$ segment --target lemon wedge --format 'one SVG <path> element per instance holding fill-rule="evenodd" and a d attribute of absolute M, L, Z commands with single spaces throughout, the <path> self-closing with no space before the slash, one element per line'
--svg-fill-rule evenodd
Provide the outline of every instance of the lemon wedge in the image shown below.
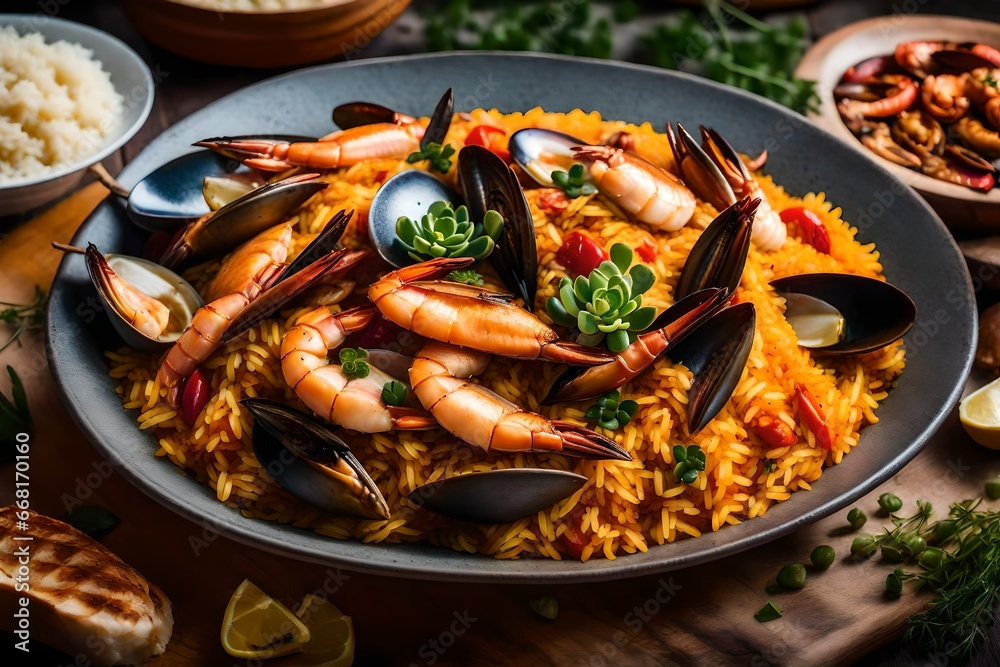
<path fill-rule="evenodd" d="M 352 619 L 344 614 L 335 606 L 327 600 L 310 594 L 305 596 L 296 614 L 301 621 L 309 628 L 312 639 L 302 647 L 302 652 L 294 657 L 295 667 L 350 667 L 354 659 L 355 644 Z"/>
<path fill-rule="evenodd" d="M 1000 379 L 997 379 L 965 397 L 960 403 L 959 414 L 962 425 L 973 440 L 986 447 L 993 449 L 1000 449 Z"/>
<path fill-rule="evenodd" d="M 224 648 L 229 655 L 239 658 L 271 658 L 299 652 L 311 638 L 310 629 L 286 607 L 266 594 L 248 580 L 244 580 L 233 594 L 226 609 L 221 632 L 221 640 Z"/>

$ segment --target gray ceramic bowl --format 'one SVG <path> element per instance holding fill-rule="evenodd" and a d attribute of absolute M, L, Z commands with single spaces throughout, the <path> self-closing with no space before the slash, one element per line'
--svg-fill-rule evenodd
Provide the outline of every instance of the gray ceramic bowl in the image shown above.
<path fill-rule="evenodd" d="M 119 344 L 105 318 L 87 305 L 94 294 L 81 257 L 65 257 L 51 297 L 48 321 L 48 349 L 53 374 L 77 425 L 119 471 L 149 495 L 181 514 L 243 543 L 290 557 L 383 574 L 434 579 L 566 582 L 617 578 L 674 569 L 741 551 L 778 537 L 842 508 L 892 475 L 914 456 L 956 402 L 971 360 L 976 323 L 975 304 L 965 263 L 943 225 L 925 203 L 882 168 L 786 109 L 748 94 L 691 77 L 655 69 L 609 62 L 523 55 L 479 53 L 371 60 L 302 70 L 241 90 L 183 120 L 154 141 L 119 177 L 127 187 L 159 165 L 187 151 L 192 141 L 221 134 L 286 132 L 318 136 L 331 131 L 330 112 L 335 104 L 358 99 L 371 100 L 410 114 L 428 114 L 445 86 L 454 86 L 457 111 L 480 106 L 510 112 L 541 106 L 552 111 L 598 110 L 609 118 L 652 122 L 659 127 L 669 118 L 697 128 L 699 122 L 715 127 L 748 154 L 766 147 L 772 155 L 765 169 L 794 194 L 823 190 L 859 228 L 860 239 L 879 244 L 888 279 L 906 291 L 917 303 L 918 321 L 906 339 L 911 354 L 901 382 L 879 409 L 880 422 L 863 431 L 860 446 L 812 486 L 755 520 L 611 561 L 496 560 L 423 545 L 377 545 L 331 539 L 291 527 L 246 518 L 218 502 L 211 491 L 152 454 L 157 446 L 152 435 L 138 430 L 132 414 L 122 409 L 101 350 Z M 94 241 L 105 251 L 136 252 L 141 234 L 128 223 L 118 202 L 104 203 L 81 228 L 74 243 Z"/>
<path fill-rule="evenodd" d="M 93 154 L 78 162 L 43 176 L 0 186 L 0 216 L 22 213 L 38 207 L 60 196 L 78 184 L 87 167 L 102 160 L 122 146 L 137 133 L 150 113 L 154 96 L 154 84 L 151 73 L 140 57 L 120 40 L 102 31 L 77 23 L 42 15 L 12 15 L 0 15 L 0 26 L 12 26 L 21 34 L 40 32 L 48 43 L 63 40 L 77 43 L 93 51 L 93 55 L 110 75 L 113 86 L 124 99 L 123 117 L 115 130 Z"/>

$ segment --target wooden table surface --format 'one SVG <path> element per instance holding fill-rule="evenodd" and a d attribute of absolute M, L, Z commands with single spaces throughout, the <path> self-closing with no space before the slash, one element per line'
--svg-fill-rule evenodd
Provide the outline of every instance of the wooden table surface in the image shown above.
<path fill-rule="evenodd" d="M 908 596 L 889 602 L 880 595 L 888 568 L 877 560 L 856 564 L 844 560 L 852 536 L 837 534 L 844 521 L 843 511 L 780 541 L 722 561 L 670 574 L 580 586 L 513 586 L 434 583 L 364 575 L 290 561 L 231 542 L 158 506 L 111 469 L 72 425 L 51 384 L 40 335 L 0 354 L 0 364 L 12 364 L 24 377 L 35 419 L 32 441 L 33 508 L 56 517 L 64 513 L 67 501 L 76 498 L 113 509 L 123 523 L 102 542 L 164 589 L 173 602 L 176 625 L 167 653 L 153 663 L 157 667 L 242 664 L 223 653 L 217 635 L 228 596 L 247 577 L 288 604 L 317 589 L 333 590 L 332 600 L 355 619 L 358 665 L 518 665 L 833 664 L 904 665 L 943 664 L 939 656 L 925 655 L 897 643 L 872 654 L 874 649 L 900 636 L 906 617 L 920 609 L 927 597 Z M 112 2 L 63 3 L 61 16 L 90 23 L 124 38 L 163 76 L 153 114 L 141 132 L 106 166 L 114 172 L 168 125 L 227 93 L 262 78 L 270 73 L 195 65 L 150 47 L 135 34 Z M 971 443 L 953 415 L 930 445 L 892 481 L 857 503 L 873 516 L 878 494 L 889 489 L 910 503 L 920 497 L 943 509 L 949 502 L 981 494 L 983 481 L 1000 473 L 1000 457 Z M 12 230 L 0 244 L 0 301 L 28 300 L 35 284 L 47 289 L 59 259 L 48 243 L 69 240 L 80 221 L 107 193 L 99 184 L 91 184 L 26 223 L 0 219 L 0 230 Z M 763 589 L 783 563 L 807 559 L 812 546 L 832 543 L 840 556 L 836 565 L 799 592 L 772 597 L 786 616 L 771 624 L 759 625 L 751 616 L 769 597 Z M 849 21 L 891 9 L 892 3 L 831 2 L 807 12 L 815 33 L 824 34 Z M 375 40 L 363 56 L 412 50 L 416 20 L 411 10 L 388 34 Z M 562 608 L 556 622 L 545 622 L 530 611 L 528 597 L 554 593 Z M 13 499 L 9 469 L 0 469 L 0 506 Z M 998 665 L 995 638 L 976 659 L 977 664 Z M 983 10 L 981 4 L 948 3 L 947 9 L 973 15 Z M 37 11 L 38 2 L 6 1 L 14 11 Z M 73 664 L 46 656 L 35 653 L 35 664 Z M 920 11 L 945 11 L 941 4 L 928 0 Z"/>

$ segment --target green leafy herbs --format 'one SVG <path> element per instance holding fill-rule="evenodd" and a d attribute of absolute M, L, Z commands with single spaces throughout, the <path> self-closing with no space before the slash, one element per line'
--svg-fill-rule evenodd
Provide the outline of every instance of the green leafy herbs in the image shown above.
<path fill-rule="evenodd" d="M 765 458 L 763 462 L 763 471 L 767 474 L 774 472 L 777 468 L 778 464 L 776 460 Z"/>
<path fill-rule="evenodd" d="M 382 388 L 381 395 L 383 401 L 386 405 L 393 406 L 400 406 L 404 404 L 406 400 L 408 392 L 407 388 L 403 383 L 396 381 L 391 381 L 384 384 Z"/>
<path fill-rule="evenodd" d="M 642 38 L 648 61 L 660 67 L 684 70 L 767 97 L 799 112 L 817 111 L 819 100 L 815 82 L 796 78 L 792 74 L 804 51 L 807 24 L 801 19 L 792 19 L 779 26 L 761 22 L 723 0 L 705 0 L 706 17 L 700 18 L 689 10 L 683 10 L 672 20 L 657 25 Z M 745 28 L 738 32 L 731 31 L 729 26 L 735 23 Z"/>
<path fill-rule="evenodd" d="M 26 331 L 40 329 L 44 322 L 44 310 L 47 299 L 46 293 L 36 286 L 34 303 L 24 304 L 0 302 L 0 306 L 4 307 L 0 312 L 0 321 L 14 326 L 14 331 L 3 345 L 0 345 L 0 353 L 16 341 L 20 344 L 19 337 Z"/>
<path fill-rule="evenodd" d="M 610 261 L 604 261 L 587 276 L 578 276 L 574 281 L 567 277 L 562 278 L 558 296 L 550 297 L 546 303 L 546 311 L 551 319 L 562 326 L 576 327 L 581 333 L 576 342 L 595 347 L 607 338 L 607 348 L 615 352 L 624 351 L 637 335 L 649 327 L 655 319 L 656 308 L 642 306 L 642 295 L 655 283 L 655 276 L 651 269 L 640 263 L 632 267 L 633 252 L 626 244 L 616 243 L 610 249 Z"/>
<path fill-rule="evenodd" d="M 99 540 L 114 530 L 120 524 L 120 519 L 114 514 L 105 508 L 94 505 L 83 505 L 74 509 L 63 517 L 63 521 L 84 533 L 95 540 Z"/>
<path fill-rule="evenodd" d="M 451 158 L 455 153 L 455 149 L 449 144 L 442 145 L 435 142 L 430 142 L 420 150 L 412 153 L 407 158 L 407 162 L 412 164 L 421 161 L 425 160 L 429 162 L 431 168 L 442 173 L 448 172 L 451 166 Z"/>
<path fill-rule="evenodd" d="M 492 252 L 504 224 L 502 216 L 494 210 L 487 211 L 482 222 L 471 222 L 467 207 L 463 205 L 455 209 L 447 201 L 438 201 L 430 205 L 427 213 L 417 222 L 406 216 L 399 217 L 396 224 L 397 237 L 409 256 L 417 262 L 440 257 L 472 257 L 478 260 L 485 258 Z"/>
<path fill-rule="evenodd" d="M 28 429 L 31 419 L 25 391 L 22 382 L 12 367 L 8 365 L 7 370 L 11 383 L 11 394 L 10 399 L 0 391 L 0 444 L 6 445 L 0 452 L 0 462 L 6 463 L 12 461 L 16 451 L 11 447 L 16 441 L 17 434 L 24 432 Z"/>
<path fill-rule="evenodd" d="M 986 85 L 991 86 L 996 89 L 1000 90 L 1000 82 L 993 76 L 992 72 L 988 72 L 983 80 L 983 84 Z"/>
<path fill-rule="evenodd" d="M 769 601 L 756 613 L 754 615 L 755 620 L 761 623 L 769 622 L 780 618 L 782 615 L 780 611 L 773 602 Z"/>
<path fill-rule="evenodd" d="M 938 593 L 925 611 L 910 618 L 907 637 L 918 642 L 930 652 L 964 660 L 968 660 L 993 624 L 993 615 L 1000 598 L 1000 513 L 978 509 L 980 500 L 952 504 L 948 517 L 930 524 L 926 523 L 931 511 L 931 504 L 918 502 L 918 514 L 907 519 L 893 518 L 894 529 L 880 536 L 864 536 L 872 543 L 879 541 L 913 545 L 904 560 L 915 561 L 920 569 L 911 573 L 898 566 L 885 578 L 886 597 L 897 598 L 905 592 L 905 583 L 910 581 L 915 589 L 929 587 Z"/>
<path fill-rule="evenodd" d="M 559 607 L 557 599 L 551 595 L 543 595 L 530 598 L 529 603 L 533 611 L 541 617 L 547 620 L 554 620 L 558 617 Z"/>
<path fill-rule="evenodd" d="M 638 411 L 639 405 L 633 400 L 621 400 L 620 391 L 613 390 L 599 399 L 586 410 L 586 418 L 593 420 L 597 420 L 600 427 L 610 430 L 615 430 L 628 423 Z"/>
<path fill-rule="evenodd" d="M 470 269 L 468 270 L 458 270 L 450 272 L 446 277 L 449 280 L 474 286 L 480 287 L 484 285 L 484 277 L 476 271 Z"/>
<path fill-rule="evenodd" d="M 361 348 L 344 348 L 339 351 L 339 358 L 342 370 L 348 376 L 352 378 L 366 378 L 370 373 L 370 366 L 367 360 L 367 352 Z"/>
<path fill-rule="evenodd" d="M 691 445 L 686 448 L 681 445 L 675 445 L 672 450 L 675 462 L 673 473 L 676 479 L 681 482 L 689 485 L 694 483 L 697 479 L 698 473 L 705 470 L 706 462 L 706 456 L 702 449 L 697 445 Z"/>
<path fill-rule="evenodd" d="M 552 181 L 558 187 L 562 189 L 569 198 L 575 198 L 595 193 L 596 189 L 592 184 L 585 181 L 585 172 L 582 164 L 574 164 L 568 172 L 559 170 L 553 171 L 551 174 Z"/>
<path fill-rule="evenodd" d="M 505 0 L 479 3 L 478 7 L 470 0 L 448 0 L 443 3 L 431 4 L 425 16 L 425 35 L 428 48 L 433 51 L 472 50 L 537 51 L 600 58 L 610 58 L 612 49 L 611 21 L 593 16 L 591 0 L 575 0 L 571 3 L 552 1 L 521 2 L 517 0 Z M 626 7 L 622 17 L 626 17 L 633 11 Z"/>

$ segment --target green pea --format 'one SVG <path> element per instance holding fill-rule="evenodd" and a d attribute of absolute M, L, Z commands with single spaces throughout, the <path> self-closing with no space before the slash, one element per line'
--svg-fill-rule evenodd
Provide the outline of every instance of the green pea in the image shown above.
<path fill-rule="evenodd" d="M 1000 478 L 988 480 L 985 484 L 985 494 L 991 499 L 1000 499 Z"/>
<path fill-rule="evenodd" d="M 884 493 L 879 497 L 878 502 L 879 506 L 885 511 L 889 513 L 893 513 L 899 511 L 903 505 L 902 499 L 891 493 Z"/>
<path fill-rule="evenodd" d="M 792 563 L 782 567 L 777 576 L 776 580 L 779 585 L 785 588 L 796 589 L 800 589 L 804 587 L 807 573 L 805 566 L 800 563 Z"/>
<path fill-rule="evenodd" d="M 858 508 L 852 508 L 847 515 L 847 520 L 854 530 L 858 530 L 866 524 L 867 520 L 867 516 L 864 511 Z"/>
<path fill-rule="evenodd" d="M 882 543 L 881 548 L 881 552 L 883 557 L 890 562 L 897 563 L 905 560 L 906 556 L 901 548 L 895 544 L 887 541 Z"/>
<path fill-rule="evenodd" d="M 933 528 L 933 540 L 935 544 L 941 544 L 952 538 L 958 532 L 959 526 L 957 520 L 951 519 L 938 521 Z"/>
<path fill-rule="evenodd" d="M 912 534 L 903 539 L 902 544 L 904 554 L 908 557 L 914 557 L 920 555 L 927 547 L 926 539 L 918 534 Z"/>
<path fill-rule="evenodd" d="M 898 575 L 896 571 L 895 571 L 887 575 L 885 586 L 886 595 L 893 598 L 897 598 L 901 596 L 903 589 L 903 584 L 901 579 Z"/>
<path fill-rule="evenodd" d="M 858 557 L 867 557 L 874 551 L 876 542 L 875 541 L 875 537 L 871 535 L 859 535 L 852 540 L 851 551 L 852 555 Z"/>
<path fill-rule="evenodd" d="M 819 545 L 810 553 L 810 559 L 814 566 L 821 570 L 827 570 L 834 562 L 836 557 L 834 547 L 827 545 Z"/>
<path fill-rule="evenodd" d="M 935 570 L 940 566 L 943 559 L 943 550 L 937 547 L 928 547 L 923 550 L 918 559 L 918 564 L 923 568 L 930 571 Z"/>

